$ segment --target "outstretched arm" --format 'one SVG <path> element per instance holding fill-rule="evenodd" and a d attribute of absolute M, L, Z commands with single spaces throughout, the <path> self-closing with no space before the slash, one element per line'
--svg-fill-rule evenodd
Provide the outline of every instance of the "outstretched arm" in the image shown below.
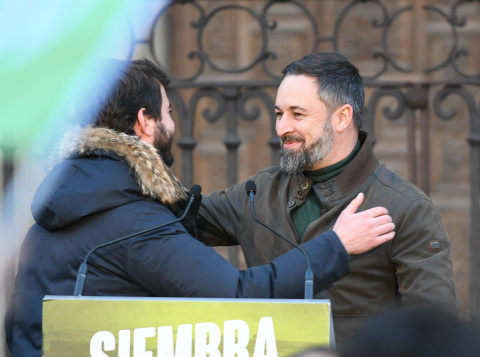
<path fill-rule="evenodd" d="M 158 238 L 145 241 L 131 242 L 129 267 L 128 271 L 134 275 L 130 277 L 154 295 L 165 296 L 239 297 L 260 298 L 302 298 L 304 293 L 304 282 L 306 263 L 303 254 L 297 249 L 293 249 L 275 259 L 269 264 L 253 267 L 240 272 L 212 249 L 193 239 L 178 225 L 158 233 Z M 360 196 L 345 209 L 338 221 L 339 227 L 321 234 L 302 245 L 311 258 L 313 272 L 315 279 L 315 292 L 325 289 L 350 271 L 350 260 L 348 253 L 364 252 L 392 238 L 393 234 L 388 232 L 393 228 L 393 224 L 387 222 L 386 211 L 375 209 L 355 214 L 364 197 Z"/>

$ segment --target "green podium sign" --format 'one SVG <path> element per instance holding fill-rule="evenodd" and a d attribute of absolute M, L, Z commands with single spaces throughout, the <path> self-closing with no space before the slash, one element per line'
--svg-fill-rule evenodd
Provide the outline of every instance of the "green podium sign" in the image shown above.
<path fill-rule="evenodd" d="M 329 300 L 291 300 L 245 299 L 151 298 L 87 297 L 46 296 L 43 302 L 43 356 L 144 357 L 262 357 L 289 356 L 306 348 L 319 345 L 332 346 L 334 342 L 330 304 Z"/>

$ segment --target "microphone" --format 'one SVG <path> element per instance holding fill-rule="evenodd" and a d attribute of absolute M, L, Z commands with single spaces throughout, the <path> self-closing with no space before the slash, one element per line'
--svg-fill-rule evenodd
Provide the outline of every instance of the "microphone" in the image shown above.
<path fill-rule="evenodd" d="M 269 230 L 282 239 L 301 251 L 304 256 L 306 261 L 307 267 L 305 275 L 305 299 L 313 299 L 313 273 L 311 267 L 311 263 L 308 255 L 304 248 L 284 237 L 279 233 L 274 230 L 262 222 L 256 217 L 254 209 L 254 196 L 256 193 L 256 185 L 254 181 L 250 180 L 246 182 L 246 193 L 250 198 L 251 206 L 251 210 L 254 220 Z"/>
<path fill-rule="evenodd" d="M 142 231 L 137 232 L 103 244 L 97 246 L 91 249 L 86 255 L 78 270 L 76 282 L 73 296 L 80 296 L 82 295 L 87 273 L 87 262 L 90 256 L 97 250 L 116 243 L 142 234 L 150 232 L 155 230 L 178 222 L 185 218 L 194 200 L 201 200 L 201 187 L 198 185 L 194 185 L 188 194 L 190 198 L 186 208 L 182 216 L 176 219 L 147 229 Z"/>

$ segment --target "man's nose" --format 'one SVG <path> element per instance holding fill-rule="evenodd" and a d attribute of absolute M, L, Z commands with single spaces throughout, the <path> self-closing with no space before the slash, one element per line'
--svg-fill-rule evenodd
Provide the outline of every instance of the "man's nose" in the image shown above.
<path fill-rule="evenodd" d="M 295 132 L 294 131 L 294 127 L 292 122 L 285 114 L 279 119 L 277 119 L 276 126 L 276 128 L 277 136 L 281 137 L 287 134 Z"/>

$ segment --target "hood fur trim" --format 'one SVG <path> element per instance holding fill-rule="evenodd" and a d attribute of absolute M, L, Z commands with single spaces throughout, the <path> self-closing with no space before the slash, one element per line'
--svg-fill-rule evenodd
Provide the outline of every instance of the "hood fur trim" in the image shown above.
<path fill-rule="evenodd" d="M 173 206 L 180 201 L 186 199 L 186 190 L 169 170 L 153 146 L 140 140 L 137 136 L 120 133 L 110 129 L 95 127 L 88 127 L 82 130 L 75 130 L 68 133 L 63 137 L 57 149 L 51 166 L 76 154 L 83 154 L 90 151 L 98 150 L 115 153 L 123 158 L 128 164 L 133 171 L 138 183 L 142 190 L 143 194 L 153 199 L 159 200 L 163 204 Z"/>

